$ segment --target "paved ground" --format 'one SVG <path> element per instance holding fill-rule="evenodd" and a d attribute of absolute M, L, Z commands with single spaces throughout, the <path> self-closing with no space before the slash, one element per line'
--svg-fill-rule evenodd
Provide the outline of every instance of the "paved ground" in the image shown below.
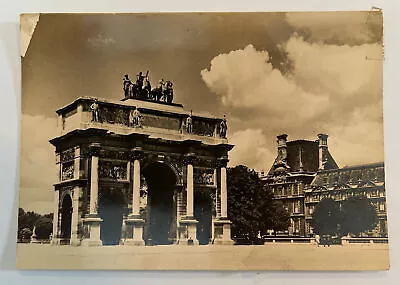
<path fill-rule="evenodd" d="M 298 245 L 294 244 L 255 246 L 166 246 L 138 247 L 118 246 L 95 248 L 25 244 L 17 244 L 17 267 L 21 269 L 84 269 L 157 270 L 280 270 L 386 270 L 389 266 L 389 251 L 387 245 L 364 245 L 317 247 L 313 245 Z"/>

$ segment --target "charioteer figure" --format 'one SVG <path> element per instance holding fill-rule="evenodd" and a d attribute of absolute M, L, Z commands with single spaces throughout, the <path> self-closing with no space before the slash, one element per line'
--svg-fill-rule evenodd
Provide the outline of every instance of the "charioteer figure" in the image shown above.
<path fill-rule="evenodd" d="M 146 78 L 144 88 L 146 94 L 145 94 L 146 99 L 150 100 L 152 99 L 151 92 L 151 84 L 148 76 L 146 76 Z"/>
<path fill-rule="evenodd" d="M 220 124 L 220 137 L 222 138 L 226 138 L 227 132 L 228 127 L 227 124 L 226 116 L 224 114 L 223 119 Z"/>
<path fill-rule="evenodd" d="M 123 80 L 123 87 L 125 98 L 129 98 L 131 95 L 131 89 L 133 84 L 129 78 L 127 73 L 126 75 L 125 73 Z"/>
<path fill-rule="evenodd" d="M 173 83 L 171 81 L 167 81 L 166 84 L 166 88 L 164 92 L 164 101 L 166 101 L 168 103 L 172 103 L 173 99 Z"/>
<path fill-rule="evenodd" d="M 143 88 L 144 78 L 146 77 L 144 77 L 142 72 L 138 72 L 140 73 L 138 75 L 137 73 L 136 86 L 138 90 L 142 90 Z"/>

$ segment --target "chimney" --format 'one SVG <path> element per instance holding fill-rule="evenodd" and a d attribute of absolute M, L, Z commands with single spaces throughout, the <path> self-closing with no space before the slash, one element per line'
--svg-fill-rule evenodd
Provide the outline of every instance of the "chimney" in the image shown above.
<path fill-rule="evenodd" d="M 326 134 L 318 134 L 318 139 L 319 157 L 319 170 L 323 170 L 324 169 L 324 165 L 327 159 L 328 147 L 327 141 L 328 137 L 328 135 Z"/>
<path fill-rule="evenodd" d="M 287 143 L 286 145 L 287 139 L 288 134 L 282 134 L 278 136 L 277 135 L 278 153 L 278 158 L 283 161 L 286 161 L 287 157 Z"/>

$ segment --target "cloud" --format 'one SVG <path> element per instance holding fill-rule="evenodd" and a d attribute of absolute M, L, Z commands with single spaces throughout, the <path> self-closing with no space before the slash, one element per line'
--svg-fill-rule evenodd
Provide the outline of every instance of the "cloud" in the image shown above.
<path fill-rule="evenodd" d="M 266 147 L 267 143 L 265 136 L 262 134 L 262 130 L 258 129 L 248 129 L 236 132 L 230 136 L 230 142 L 237 146 L 230 153 L 230 164 L 232 166 L 241 164 L 245 165 L 250 166 L 255 169 L 261 169 L 265 167 L 265 163 L 269 161 L 270 163 L 274 162 L 270 159 L 274 156 L 273 155 L 270 150 Z"/>
<path fill-rule="evenodd" d="M 115 40 L 111 37 L 109 37 L 105 35 L 102 33 L 98 33 L 95 37 L 91 37 L 87 40 L 89 44 L 93 47 L 101 47 L 110 45 L 115 44 Z"/>
<path fill-rule="evenodd" d="M 383 34 L 383 20 L 382 13 L 377 11 L 365 12 L 342 12 L 338 13 L 326 12 L 290 13 L 286 13 L 286 21 L 292 26 L 297 33 L 306 37 L 308 41 L 328 44 L 333 45 L 358 45 L 366 43 L 372 43 L 381 42 Z"/>
<path fill-rule="evenodd" d="M 52 197 L 53 185 L 56 180 L 55 151 L 53 146 L 48 142 L 50 138 L 54 137 L 56 133 L 57 120 L 55 119 L 42 116 L 34 116 L 23 114 L 21 120 L 21 150 L 20 173 L 20 206 L 27 210 L 34 210 L 41 213 L 46 213 L 52 210 Z"/>
<path fill-rule="evenodd" d="M 304 38 L 294 35 L 280 47 L 292 63 L 291 71 L 284 75 L 270 64 L 268 51 L 260 51 L 249 45 L 242 49 L 219 55 L 211 60 L 210 68 L 201 71 L 202 80 L 220 99 L 223 105 L 229 112 L 231 140 L 237 144 L 233 162 L 246 161 L 251 168 L 269 168 L 272 158 L 266 159 L 262 156 L 252 156 L 258 151 L 271 154 L 276 152 L 275 136 L 281 133 L 288 133 L 291 140 L 299 138 L 315 139 L 317 133 L 324 132 L 329 133 L 332 140 L 331 150 L 333 155 L 338 152 L 337 160 L 339 164 L 355 164 L 383 160 L 382 87 L 382 61 L 366 60 L 366 56 L 377 58 L 382 54 L 382 48 L 380 44 L 341 45 L 312 42 L 307 42 Z M 256 136 L 264 136 L 249 149 L 247 140 Z M 244 135 L 248 129 L 261 130 L 263 132 L 255 132 Z"/>

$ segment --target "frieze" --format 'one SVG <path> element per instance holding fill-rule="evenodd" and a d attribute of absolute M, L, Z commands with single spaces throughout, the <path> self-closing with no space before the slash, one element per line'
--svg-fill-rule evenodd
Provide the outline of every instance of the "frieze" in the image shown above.
<path fill-rule="evenodd" d="M 127 178 L 127 163 L 122 162 L 108 161 L 100 160 L 99 163 L 99 177 L 101 178 L 105 178 L 119 180 L 126 180 Z"/>
<path fill-rule="evenodd" d="M 128 126 L 129 124 L 129 116 L 130 114 L 128 110 L 121 108 L 110 106 L 101 106 L 101 104 L 99 109 L 100 116 L 100 120 L 105 123 L 114 124 L 118 124 Z"/>
<path fill-rule="evenodd" d="M 168 117 L 164 116 L 160 116 L 149 114 L 143 114 L 142 112 L 142 118 L 141 122 L 143 126 L 159 128 L 174 130 L 178 131 L 181 127 L 181 119 L 179 118 Z"/>
<path fill-rule="evenodd" d="M 100 158 L 112 159 L 121 160 L 128 160 L 129 158 L 128 152 L 124 151 L 117 151 L 113 150 L 101 149 L 99 155 Z"/>
<path fill-rule="evenodd" d="M 215 133 L 216 128 L 216 124 L 208 121 L 204 121 L 196 119 L 193 119 L 193 133 L 197 135 L 213 137 Z"/>
<path fill-rule="evenodd" d="M 63 181 L 75 178 L 74 177 L 74 164 L 73 162 L 71 163 L 64 163 L 62 166 L 62 181 Z"/>
<path fill-rule="evenodd" d="M 215 184 L 215 178 L 214 171 L 213 169 L 209 169 L 195 168 L 194 171 L 193 175 L 194 181 L 195 184 L 211 186 L 214 186 Z"/>

